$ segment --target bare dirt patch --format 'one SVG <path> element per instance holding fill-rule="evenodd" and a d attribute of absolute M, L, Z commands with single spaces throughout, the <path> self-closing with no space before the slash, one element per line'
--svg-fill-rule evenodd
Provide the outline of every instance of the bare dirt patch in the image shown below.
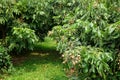
<path fill-rule="evenodd" d="M 25 60 L 28 58 L 24 56 L 14 57 L 16 56 L 12 57 L 12 61 L 13 65 L 18 65 L 25 61 Z"/>

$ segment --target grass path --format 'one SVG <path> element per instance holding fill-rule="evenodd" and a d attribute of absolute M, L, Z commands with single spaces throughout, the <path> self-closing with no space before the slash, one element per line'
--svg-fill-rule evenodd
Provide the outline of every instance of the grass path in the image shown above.
<path fill-rule="evenodd" d="M 47 42 L 49 41 L 49 46 L 46 42 L 46 40 L 44 43 L 37 45 L 37 48 L 42 46 L 44 46 L 44 48 L 42 50 L 46 52 L 31 52 L 31 54 L 30 55 L 23 58 L 21 58 L 25 60 L 23 60 L 19 63 L 15 65 L 15 69 L 14 73 L 13 71 L 11 75 L 4 76 L 4 79 L 2 80 L 6 79 L 4 80 L 68 80 L 66 76 L 64 70 L 63 72 L 63 67 L 62 60 L 60 58 L 60 54 L 59 56 L 58 52 L 52 50 L 52 48 L 53 50 L 55 46 L 53 45 L 53 48 L 52 46 L 53 42 L 52 44 L 52 40 L 51 43 L 49 39 Z M 51 46 L 51 50 L 53 51 L 48 50 L 48 48 L 49 50 Z M 20 60 L 21 59 L 18 59 L 18 63 Z"/>

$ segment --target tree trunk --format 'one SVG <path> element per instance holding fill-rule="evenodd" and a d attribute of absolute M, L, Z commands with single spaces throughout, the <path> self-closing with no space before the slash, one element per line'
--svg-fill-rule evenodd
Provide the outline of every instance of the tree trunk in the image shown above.
<path fill-rule="evenodd" d="M 5 35 L 6 37 L 5 32 L 5 31 L 4 27 L 6 26 L 0 25 L 0 29 L 1 35 L 0 33 L 3 44 L 5 41 Z"/>

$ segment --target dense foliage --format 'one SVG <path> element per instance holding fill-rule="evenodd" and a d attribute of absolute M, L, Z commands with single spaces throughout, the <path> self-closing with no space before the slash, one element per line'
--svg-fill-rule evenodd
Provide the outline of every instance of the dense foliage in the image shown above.
<path fill-rule="evenodd" d="M 6 50 L 3 46 L 0 46 L 0 73 L 7 72 L 12 70 L 12 64 L 10 60 L 10 56 L 8 54 Z"/>
<path fill-rule="evenodd" d="M 73 73 L 71 78 L 86 80 L 102 80 L 100 79 L 108 80 L 112 80 L 112 79 L 116 80 L 120 79 L 119 62 L 120 59 L 119 56 L 120 42 L 119 44 L 120 36 L 120 28 L 119 30 L 120 22 L 120 1 L 118 0 L 88 0 L 72 0 L 68 2 L 67 1 L 60 2 L 58 3 L 62 5 L 62 10 L 60 6 L 59 8 L 60 12 L 64 12 L 64 16 L 60 13 L 57 15 L 63 19 L 56 19 L 61 21 L 57 27 L 56 25 L 50 33 L 49 31 L 49 35 L 51 35 L 57 40 L 58 44 L 58 45 L 57 49 L 63 54 L 62 56 L 64 61 L 63 63 L 67 64 L 69 69 Z M 68 6 L 67 6 L 63 4 L 68 4 Z"/>
<path fill-rule="evenodd" d="M 7 40 L 8 48 L 10 52 L 13 51 L 19 53 L 23 51 L 26 52 L 28 50 L 33 50 L 34 45 L 38 40 L 37 36 L 35 34 L 34 30 L 33 30 L 26 28 L 18 28 L 14 27 L 12 31 L 12 35 L 8 37 L 7 36 Z"/>
<path fill-rule="evenodd" d="M 6 33 L 6 36 L 8 32 L 15 26 L 21 27 L 21 25 L 24 26 L 26 26 L 30 28 L 31 29 L 35 30 L 35 33 L 41 38 L 39 39 L 43 39 L 43 38 L 46 34 L 48 30 L 50 30 L 53 24 L 52 15 L 53 15 L 52 12 L 50 5 L 51 4 L 48 4 L 49 1 L 38 0 L 32 1 L 34 0 L 1 0 L 0 5 L 0 19 L 1 29 L 3 32 L 1 33 L 5 35 L 3 35 L 4 38 Z"/>
<path fill-rule="evenodd" d="M 53 16 L 54 14 L 52 9 L 53 3 L 52 5 L 52 1 L 34 0 L 36 1 L 30 0 L 1 0 L 0 3 L 0 37 L 2 40 L 5 46 L 10 47 L 7 49 L 11 49 L 9 51 L 13 51 L 12 49 L 17 52 L 13 52 L 16 53 L 20 52 L 26 49 L 27 51 L 27 48 L 31 50 L 33 47 L 33 45 L 30 45 L 36 42 L 36 38 L 40 38 L 38 39 L 43 40 L 49 29 L 50 30 L 51 30 L 54 24 L 53 20 Z M 17 28 L 19 29 L 21 30 L 17 30 Z M 39 37 L 36 37 L 37 36 Z"/>

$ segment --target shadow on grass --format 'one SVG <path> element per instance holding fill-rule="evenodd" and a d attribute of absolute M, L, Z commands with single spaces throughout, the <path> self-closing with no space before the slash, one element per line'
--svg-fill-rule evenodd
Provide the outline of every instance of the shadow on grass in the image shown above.
<path fill-rule="evenodd" d="M 11 75 L 6 77 L 5 80 L 68 80 L 64 71 L 63 70 L 63 66 L 61 56 L 56 50 L 56 42 L 49 38 L 47 38 L 46 37 L 45 42 L 40 42 L 36 44 L 34 50 L 36 51 L 30 52 L 30 54 L 23 55 L 21 56 L 17 56 L 16 59 L 15 58 L 15 57 L 12 58 L 16 60 L 16 61 L 19 64 L 14 64 L 15 70 Z M 13 62 L 15 62 L 14 60 Z"/>
<path fill-rule="evenodd" d="M 60 59 L 60 55 L 54 52 L 55 53 L 49 53 L 45 52 L 41 51 L 43 52 L 33 52 L 28 56 L 27 57 L 23 62 L 19 64 L 15 64 L 15 67 L 27 67 L 25 68 L 30 70 L 31 71 L 35 70 L 34 66 L 35 67 L 34 65 L 39 65 L 46 64 L 50 63 L 48 64 L 58 65 L 62 63 L 62 60 Z M 31 65 L 31 66 L 30 67 L 30 65 Z M 32 67 L 32 68 L 31 69 L 31 67 Z"/>
<path fill-rule="evenodd" d="M 66 76 L 63 70 L 62 60 L 60 58 L 60 53 L 59 55 L 57 51 L 51 51 L 48 53 L 47 51 L 43 51 L 41 52 L 33 52 L 28 56 L 27 57 L 21 64 L 17 65 L 15 65 L 15 70 L 16 74 L 13 74 L 17 76 L 17 75 L 21 76 L 20 75 L 28 74 L 26 73 L 31 73 L 34 75 L 36 74 L 33 74 L 34 72 L 38 72 L 38 74 L 43 74 L 44 79 L 46 76 L 50 79 L 47 80 L 67 80 Z"/>

